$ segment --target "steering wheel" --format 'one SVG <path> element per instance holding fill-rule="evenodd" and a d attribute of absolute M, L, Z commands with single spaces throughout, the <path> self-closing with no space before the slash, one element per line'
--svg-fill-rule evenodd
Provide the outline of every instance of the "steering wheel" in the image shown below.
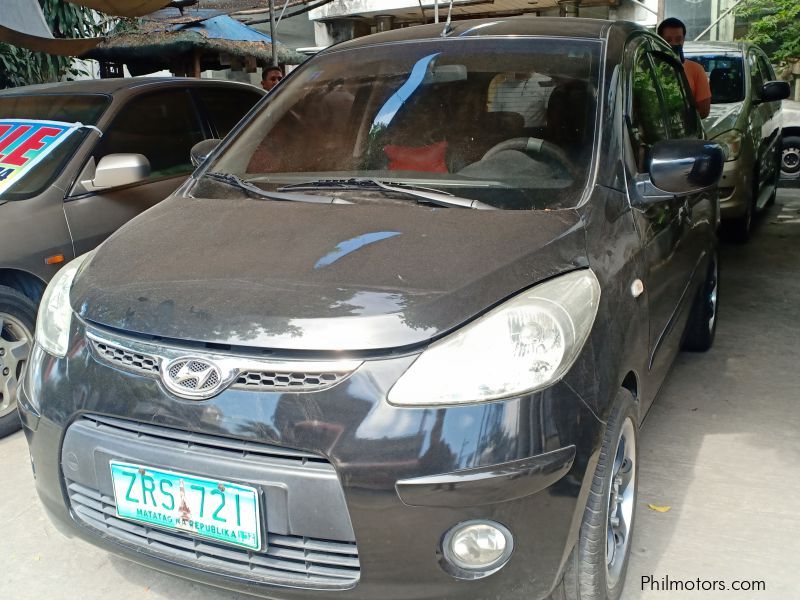
<path fill-rule="evenodd" d="M 495 145 L 491 148 L 482 156 L 481 161 L 489 158 L 503 151 L 510 150 L 517 150 L 541 156 L 546 159 L 553 160 L 565 169 L 573 178 L 577 178 L 578 174 L 576 167 L 561 148 L 552 143 L 539 138 L 531 137 L 519 137 L 506 140 Z"/>

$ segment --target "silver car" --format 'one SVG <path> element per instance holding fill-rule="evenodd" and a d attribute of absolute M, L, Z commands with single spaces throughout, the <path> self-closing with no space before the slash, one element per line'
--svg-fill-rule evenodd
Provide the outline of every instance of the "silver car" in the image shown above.
<path fill-rule="evenodd" d="M 10 119 L 82 124 L 13 184 L 5 186 L 0 194 L 0 438 L 18 429 L 20 424 L 16 411 L 16 390 L 33 335 L 38 304 L 46 284 L 65 262 L 92 249 L 127 221 L 171 194 L 192 170 L 190 148 L 203 139 L 224 137 L 265 93 L 257 87 L 233 82 L 176 78 L 135 78 L 48 84 L 0 91 L 0 120 L 6 120 L 0 128 L 0 163 L 14 151 L 24 160 L 37 152 L 35 139 L 27 151 L 12 137 L 27 125 L 14 127 Z M 0 178 L 7 177 L 12 169 L 0 169 Z"/>
<path fill-rule="evenodd" d="M 780 174 L 781 146 L 781 100 L 790 95 L 787 82 L 776 81 L 775 73 L 764 52 L 756 46 L 743 42 L 697 42 L 685 44 L 685 57 L 701 64 L 709 76 L 712 94 L 711 112 L 704 122 L 708 137 L 721 145 L 726 153 L 726 162 L 719 188 L 721 214 L 726 231 L 733 240 L 744 242 L 749 238 L 754 214 L 774 201 Z"/>

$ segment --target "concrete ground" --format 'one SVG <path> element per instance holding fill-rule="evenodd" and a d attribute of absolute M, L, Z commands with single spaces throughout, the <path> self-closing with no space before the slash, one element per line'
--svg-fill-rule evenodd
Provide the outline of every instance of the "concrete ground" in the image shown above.
<path fill-rule="evenodd" d="M 694 599 L 790 600 L 800 598 L 800 514 L 800 364 L 800 189 L 783 189 L 774 208 L 762 219 L 750 245 L 722 247 L 721 311 L 716 344 L 708 354 L 681 354 L 646 420 L 640 439 L 639 499 L 636 512 L 636 530 L 623 600 Z M 232 600 L 239 595 L 170 577 L 109 555 L 83 542 L 62 537 L 45 518 L 34 490 L 24 437 L 19 433 L 0 441 L 0 482 L 0 598 L 29 599 L 166 599 L 179 598 Z M 726 591 L 686 591 L 658 591 L 641 581 L 647 577 L 662 585 L 665 578 L 701 586 L 724 583 Z M 729 591 L 734 581 L 764 581 L 765 591 Z M 648 506 L 669 507 L 664 513 Z"/>

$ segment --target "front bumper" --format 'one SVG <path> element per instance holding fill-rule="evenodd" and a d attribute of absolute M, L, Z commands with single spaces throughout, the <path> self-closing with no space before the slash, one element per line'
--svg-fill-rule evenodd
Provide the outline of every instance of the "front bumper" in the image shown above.
<path fill-rule="evenodd" d="M 722 175 L 718 185 L 721 216 L 723 220 L 741 218 L 746 212 L 748 202 L 752 202 L 752 164 L 747 165 L 742 157 L 736 160 L 725 162 Z"/>
<path fill-rule="evenodd" d="M 269 393 L 230 389 L 207 401 L 182 401 L 166 392 L 157 379 L 108 366 L 99 358 L 79 330 L 66 360 L 57 360 L 35 348 L 21 393 L 20 404 L 40 498 L 60 529 L 129 559 L 182 577 L 269 598 L 434 599 L 545 598 L 553 588 L 576 537 L 595 458 L 601 425 L 579 398 L 580 382 L 567 380 L 539 393 L 480 405 L 428 409 L 395 408 L 384 401 L 390 387 L 415 357 L 411 356 L 368 360 L 349 378 L 328 390 L 311 393 Z M 108 464 L 113 459 L 257 485 L 263 492 L 268 538 L 273 540 L 264 556 L 223 555 L 208 544 L 195 544 L 192 538 L 164 539 L 115 517 Z M 501 523 L 514 534 L 514 554 L 503 568 L 486 578 L 470 581 L 455 579 L 440 566 L 442 538 L 451 527 L 469 519 L 490 519 Z M 219 447 L 245 443 L 249 451 L 236 456 Z M 313 460 L 286 462 L 291 453 L 319 457 Z M 193 543 L 187 555 L 174 547 Z M 277 448 L 278 458 L 260 450 Z"/>

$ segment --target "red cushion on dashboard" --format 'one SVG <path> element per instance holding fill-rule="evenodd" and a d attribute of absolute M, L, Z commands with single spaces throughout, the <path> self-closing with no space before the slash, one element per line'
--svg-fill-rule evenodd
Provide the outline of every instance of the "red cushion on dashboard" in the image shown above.
<path fill-rule="evenodd" d="M 389 171 L 410 171 L 447 173 L 448 171 L 445 158 L 448 144 L 444 141 L 420 147 L 414 147 L 394 145 L 387 145 L 383 149 L 389 160 Z"/>

